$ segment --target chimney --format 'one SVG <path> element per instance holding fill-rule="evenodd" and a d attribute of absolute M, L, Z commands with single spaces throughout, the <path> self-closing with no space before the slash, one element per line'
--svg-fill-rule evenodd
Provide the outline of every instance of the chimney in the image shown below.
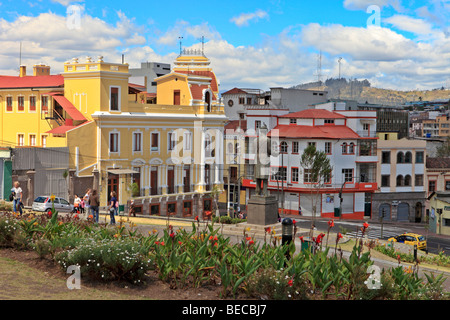
<path fill-rule="evenodd" d="M 42 64 L 34 65 L 33 70 L 33 75 L 36 76 L 45 76 L 50 75 L 50 66 L 45 66 L 47 65 L 40 63 Z"/>
<path fill-rule="evenodd" d="M 25 65 L 21 65 L 20 68 L 20 72 L 19 76 L 21 77 L 25 77 L 26 75 L 26 67 Z"/>

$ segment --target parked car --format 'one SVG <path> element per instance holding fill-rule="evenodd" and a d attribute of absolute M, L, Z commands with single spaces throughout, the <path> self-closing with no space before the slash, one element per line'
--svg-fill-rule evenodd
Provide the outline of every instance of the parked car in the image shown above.
<path fill-rule="evenodd" d="M 425 249 L 427 246 L 426 240 L 424 236 L 418 234 L 412 233 L 405 233 L 394 237 L 388 239 L 389 243 L 390 241 L 407 244 L 408 245 L 417 245 L 418 250 L 419 249 Z"/>
<path fill-rule="evenodd" d="M 38 196 L 34 201 L 32 205 L 32 210 L 42 212 L 48 212 L 52 210 L 52 201 L 50 200 L 50 196 Z M 64 199 L 59 197 L 55 197 L 54 203 L 54 207 L 56 211 L 61 212 L 72 212 L 73 210 L 73 205 L 71 205 L 68 201 Z"/>

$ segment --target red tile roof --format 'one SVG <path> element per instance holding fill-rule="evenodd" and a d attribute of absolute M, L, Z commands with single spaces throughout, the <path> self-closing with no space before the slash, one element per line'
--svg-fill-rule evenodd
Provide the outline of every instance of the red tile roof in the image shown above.
<path fill-rule="evenodd" d="M 23 77 L 13 76 L 0 76 L 0 88 L 36 88 L 59 87 L 64 87 L 64 77 L 61 75 L 47 75 L 45 76 L 27 76 Z"/>
<path fill-rule="evenodd" d="M 247 130 L 247 120 L 234 120 L 230 121 L 224 126 L 225 132 L 226 135 L 226 130 L 236 130 L 239 126 L 239 121 L 241 124 L 241 129 L 245 131 Z"/>
<path fill-rule="evenodd" d="M 192 98 L 196 100 L 203 100 L 203 90 L 208 89 L 209 89 L 209 86 L 205 85 L 194 85 L 194 84 L 190 86 L 190 89 L 192 94 Z M 214 94 L 211 95 L 212 100 L 216 100 L 216 98 Z"/>
<path fill-rule="evenodd" d="M 431 157 L 427 157 L 426 160 L 426 168 L 433 169 L 445 169 L 450 168 L 450 158 L 446 157 L 448 158 L 440 157 L 441 158 L 435 157 L 437 158 Z"/>
<path fill-rule="evenodd" d="M 344 119 L 345 117 L 343 115 L 323 109 L 307 109 L 300 111 L 296 112 L 287 114 L 279 117 L 290 118 L 297 118 L 316 119 Z"/>
<path fill-rule="evenodd" d="M 186 71 L 182 71 L 178 70 L 175 72 L 185 74 L 202 76 L 209 77 L 212 79 L 211 82 L 211 87 L 212 91 L 216 93 L 220 90 L 218 90 L 218 85 L 217 80 L 215 74 L 211 71 L 189 71 L 189 73 Z"/>
<path fill-rule="evenodd" d="M 243 93 L 241 94 L 245 94 L 247 93 L 243 90 L 235 87 L 235 88 L 232 89 L 226 92 L 222 93 L 222 95 L 229 94 L 238 94 Z"/>
<path fill-rule="evenodd" d="M 312 138 L 321 139 L 360 139 L 360 136 L 347 126 L 312 126 L 290 125 L 278 125 L 268 133 L 270 137 L 277 128 L 279 132 L 279 137 L 286 138 L 305 138 L 314 139 Z"/>

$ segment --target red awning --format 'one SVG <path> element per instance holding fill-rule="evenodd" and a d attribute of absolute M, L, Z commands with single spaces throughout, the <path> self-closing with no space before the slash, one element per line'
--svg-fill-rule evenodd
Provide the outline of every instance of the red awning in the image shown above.
<path fill-rule="evenodd" d="M 78 121 L 82 121 L 87 120 L 75 106 L 68 100 L 63 96 L 55 95 L 53 97 L 69 115 L 72 119 Z"/>
<path fill-rule="evenodd" d="M 63 125 L 46 132 L 46 133 L 53 134 L 64 134 L 68 132 L 70 130 L 74 128 L 76 128 L 76 126 L 73 126 Z"/>

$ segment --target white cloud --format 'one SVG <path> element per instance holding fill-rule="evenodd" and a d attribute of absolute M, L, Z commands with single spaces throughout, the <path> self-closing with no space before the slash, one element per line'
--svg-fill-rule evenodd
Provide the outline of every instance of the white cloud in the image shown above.
<path fill-rule="evenodd" d="M 60 5 L 67 6 L 72 3 L 77 2 L 84 2 L 84 0 L 51 0 L 52 2 L 62 4 Z"/>
<path fill-rule="evenodd" d="M 405 10 L 401 4 L 402 0 L 344 0 L 343 4 L 346 9 L 351 10 L 361 10 L 366 11 L 369 6 L 375 5 L 381 8 L 388 6 L 391 6 L 396 10 L 400 12 Z"/>
<path fill-rule="evenodd" d="M 169 46 L 173 46 L 177 44 L 179 40 L 179 37 L 183 37 L 185 39 L 192 38 L 198 40 L 203 36 L 207 39 L 211 40 L 220 39 L 221 37 L 219 33 L 215 29 L 205 22 L 201 24 L 197 25 L 192 25 L 186 21 L 181 20 L 177 21 L 175 25 L 165 32 L 158 36 L 155 40 L 158 44 Z"/>
<path fill-rule="evenodd" d="M 244 26 L 248 26 L 250 21 L 257 21 L 260 19 L 268 18 L 269 16 L 267 12 L 260 9 L 258 9 L 258 10 L 252 13 L 242 13 L 238 16 L 231 18 L 230 21 L 240 27 Z"/>
<path fill-rule="evenodd" d="M 400 30 L 411 32 L 418 35 L 428 35 L 433 33 L 433 28 L 431 24 L 423 19 L 418 19 L 414 18 L 404 15 L 394 15 L 384 20 L 384 22 L 388 23 Z"/>

